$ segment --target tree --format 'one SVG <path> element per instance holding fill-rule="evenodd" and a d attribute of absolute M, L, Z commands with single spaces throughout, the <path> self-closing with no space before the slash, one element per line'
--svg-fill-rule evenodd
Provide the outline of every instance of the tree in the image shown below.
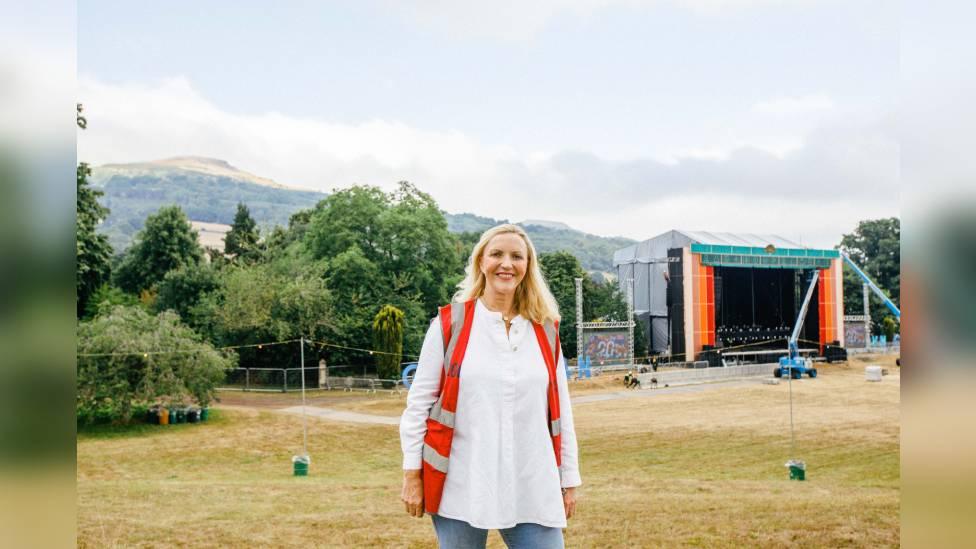
<path fill-rule="evenodd" d="M 203 258 L 203 252 L 198 243 L 196 234 L 193 230 L 187 217 L 179 207 L 175 205 L 161 208 L 146 219 L 145 227 L 137 235 L 135 244 L 128 250 L 117 272 L 117 284 L 127 291 L 135 293 L 152 288 L 163 279 L 168 272 L 182 267 L 195 265 Z"/>
<path fill-rule="evenodd" d="M 109 209 L 98 203 L 98 198 L 103 195 L 102 191 L 91 187 L 88 181 L 91 170 L 87 163 L 78 163 L 76 174 L 76 313 L 79 318 L 84 316 L 90 297 L 109 278 L 112 252 L 107 236 L 96 233 L 97 226 L 109 215 Z M 82 115 L 83 105 L 77 104 L 77 126 L 84 130 L 87 126 L 87 119 Z"/>
<path fill-rule="evenodd" d="M 116 307 L 121 305 L 128 306 L 140 306 L 139 298 L 107 283 L 100 286 L 91 296 L 87 302 L 85 314 L 81 319 L 88 320 L 96 316 L 109 313 Z"/>
<path fill-rule="evenodd" d="M 446 220 L 433 199 L 407 182 L 400 182 L 398 189 L 388 195 L 374 187 L 356 187 L 336 191 L 322 202 L 321 207 L 312 218 L 308 232 L 309 249 L 317 258 L 333 258 L 355 246 L 362 252 L 362 256 L 377 267 L 382 276 L 384 285 L 393 292 L 418 295 L 423 305 L 431 314 L 448 300 L 450 286 L 458 281 L 462 266 L 456 250 L 454 237 L 448 232 Z"/>
<path fill-rule="evenodd" d="M 376 187 L 360 186 L 336 191 L 317 205 L 306 222 L 295 217 L 295 224 L 305 231 L 304 244 L 311 256 L 329 262 L 327 278 L 328 287 L 336 296 L 336 326 L 338 335 L 350 346 L 367 347 L 372 345 L 373 312 L 387 304 L 395 306 L 404 313 L 404 353 L 410 355 L 417 355 L 426 329 L 438 306 L 445 304 L 463 273 L 456 240 L 447 230 L 447 223 L 433 198 L 406 182 L 401 182 L 396 191 L 385 193 Z M 360 362 L 370 359 L 357 352 L 337 352 L 334 360 Z"/>
<path fill-rule="evenodd" d="M 81 322 L 78 331 L 78 350 L 76 411 L 79 424 L 87 424 L 99 419 L 123 422 L 130 420 L 135 405 L 152 403 L 159 400 L 183 402 L 187 399 L 195 400 L 200 406 L 207 406 L 212 400 L 216 386 L 224 377 L 225 370 L 234 366 L 234 357 L 217 350 L 180 322 L 176 313 L 165 312 L 153 317 L 139 307 L 118 306 L 108 313 L 100 315 L 90 322 Z"/>
<path fill-rule="evenodd" d="M 373 322 L 373 334 L 374 348 L 380 352 L 377 358 L 377 374 L 380 379 L 393 379 L 398 378 L 403 348 L 403 333 L 404 313 L 392 305 L 385 305 L 376 315 Z"/>
<path fill-rule="evenodd" d="M 265 264 L 246 267 L 233 267 L 222 274 L 220 288 L 212 293 L 204 294 L 188 313 L 193 325 L 222 345 L 249 345 L 305 338 L 314 341 L 332 340 L 336 332 L 331 293 L 328 289 L 318 267 L 314 264 L 270 265 Z M 297 342 L 294 346 L 282 345 L 261 348 L 249 347 L 238 350 L 241 362 L 249 367 L 297 367 Z"/>
<path fill-rule="evenodd" d="M 883 219 L 861 221 L 853 233 L 844 235 L 837 248 L 848 255 L 891 299 L 895 304 L 900 306 L 900 219 L 892 217 Z M 844 293 L 845 313 L 850 314 L 863 314 L 863 281 L 851 268 L 844 267 Z M 883 332 L 883 319 L 890 313 L 881 301 L 871 293 L 869 299 L 873 333 L 878 334 Z"/>
<path fill-rule="evenodd" d="M 562 318 L 559 331 L 560 338 L 564 353 L 569 358 L 575 357 L 577 345 L 575 278 L 585 278 L 586 274 L 576 257 L 569 252 L 559 251 L 539 255 L 540 266 L 548 284 L 557 302 Z"/>
<path fill-rule="evenodd" d="M 413 355 L 418 354 L 431 315 L 424 309 L 416 292 L 396 291 L 384 281 L 384 276 L 379 267 L 367 259 L 356 244 L 330 261 L 327 283 L 334 295 L 342 297 L 335 300 L 335 315 L 336 335 L 349 346 L 361 348 L 370 348 L 374 345 L 372 325 L 374 317 L 371 313 L 386 304 L 391 304 L 404 313 L 404 352 Z M 337 349 L 331 352 L 331 361 L 349 364 L 372 364 L 371 357 L 359 351 Z"/>
<path fill-rule="evenodd" d="M 308 223 L 307 236 L 309 250 L 317 257 L 329 258 L 334 257 L 356 245 L 369 261 L 378 262 L 383 252 L 379 249 L 380 215 L 390 207 L 389 198 L 380 188 L 368 186 L 355 186 L 348 189 L 336 190 L 319 204 Z"/>
<path fill-rule="evenodd" d="M 252 259 L 258 250 L 259 235 L 256 223 L 250 214 L 248 207 L 239 202 L 233 223 L 225 238 L 224 252 L 242 259 Z"/>
<path fill-rule="evenodd" d="M 617 284 L 613 282 L 597 282 L 587 276 L 583 282 L 584 301 L 583 306 L 583 317 L 585 321 L 625 321 L 627 317 L 627 306 L 624 295 Z"/>
<path fill-rule="evenodd" d="M 454 235 L 456 240 L 455 245 L 456 250 L 461 261 L 466 264 L 474 248 L 480 239 L 482 232 L 465 231 L 467 232 L 455 233 Z"/>
<path fill-rule="evenodd" d="M 886 337 L 886 341 L 891 342 L 898 330 L 898 323 L 893 316 L 889 315 L 883 318 L 882 325 L 882 332 Z"/>
<path fill-rule="evenodd" d="M 215 291 L 221 286 L 217 273 L 213 267 L 203 262 L 190 264 L 168 272 L 158 286 L 155 305 L 157 312 L 172 310 L 179 314 L 183 321 L 191 325 L 190 312 L 199 301 L 203 295 Z"/>

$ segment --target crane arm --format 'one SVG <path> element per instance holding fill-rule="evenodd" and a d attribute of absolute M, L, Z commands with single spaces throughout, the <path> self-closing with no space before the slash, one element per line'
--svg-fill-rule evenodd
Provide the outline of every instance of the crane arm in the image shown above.
<path fill-rule="evenodd" d="M 900 321 L 900 310 L 884 292 L 858 267 L 845 252 L 841 252 L 841 255 L 847 263 L 864 281 L 869 287 L 884 303 Z"/>
<path fill-rule="evenodd" d="M 789 347 L 789 356 L 792 360 L 798 356 L 798 340 L 800 332 L 802 328 L 813 292 L 819 278 L 819 270 L 814 270 L 812 274 L 811 280 L 801 307 L 791 335 L 788 343 Z"/>

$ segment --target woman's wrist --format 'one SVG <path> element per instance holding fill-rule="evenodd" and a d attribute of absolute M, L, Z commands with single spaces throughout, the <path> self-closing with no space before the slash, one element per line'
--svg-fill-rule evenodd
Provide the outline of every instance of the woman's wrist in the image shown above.
<path fill-rule="evenodd" d="M 421 478 L 421 469 L 404 469 L 404 478 L 417 479 Z"/>

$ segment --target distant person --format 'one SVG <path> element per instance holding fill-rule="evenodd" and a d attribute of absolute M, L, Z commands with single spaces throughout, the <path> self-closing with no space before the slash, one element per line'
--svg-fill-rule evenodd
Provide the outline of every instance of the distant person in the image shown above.
<path fill-rule="evenodd" d="M 484 548 L 489 529 L 497 529 L 508 547 L 563 548 L 563 531 L 576 509 L 576 487 L 580 485 L 576 438 L 564 364 L 558 338 L 559 309 L 541 273 L 535 248 L 522 228 L 506 224 L 486 230 L 475 247 L 452 304 L 443 308 L 427 332 L 415 376 L 400 423 L 404 476 L 401 498 L 408 514 L 417 517 L 430 512 L 440 548 Z"/>
<path fill-rule="evenodd" d="M 640 382 L 638 377 L 634 374 L 631 378 L 629 383 L 628 388 L 632 389 L 636 388 L 640 386 Z"/>

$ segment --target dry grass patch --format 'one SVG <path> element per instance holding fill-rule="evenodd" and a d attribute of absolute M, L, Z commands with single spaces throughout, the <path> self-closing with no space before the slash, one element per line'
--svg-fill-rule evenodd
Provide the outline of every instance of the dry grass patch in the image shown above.
<path fill-rule="evenodd" d="M 575 407 L 584 480 L 579 513 L 566 532 L 567 547 L 744 546 L 754 547 L 891 546 L 899 545 L 899 377 L 896 369 L 880 383 L 864 383 L 862 365 L 822 365 L 820 378 L 793 383 L 797 455 L 808 462 L 808 482 L 789 482 L 784 464 L 790 456 L 788 386 L 715 387 L 702 392 L 666 394 L 582 404 Z M 435 547 L 430 521 L 406 517 L 399 502 L 400 457 L 397 427 L 309 421 L 309 450 L 313 460 L 309 478 L 292 478 L 290 457 L 301 450 L 301 418 L 260 410 L 219 410 L 211 423 L 78 435 L 78 540 L 80 546 L 232 546 Z M 403 405 L 402 399 L 380 395 L 347 403 L 369 413 Z M 493 532 L 488 546 L 501 547 L 500 538 Z"/>

